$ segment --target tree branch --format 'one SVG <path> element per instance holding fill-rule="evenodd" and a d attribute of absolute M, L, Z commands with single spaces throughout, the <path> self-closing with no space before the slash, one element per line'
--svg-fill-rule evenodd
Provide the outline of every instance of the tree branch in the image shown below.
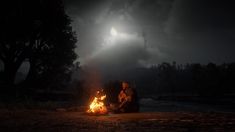
<path fill-rule="evenodd" d="M 2 53 L 0 56 L 0 61 L 1 59 L 4 63 L 6 60 L 2 55 Z"/>
<path fill-rule="evenodd" d="M 0 43 L 0 48 L 1 46 L 0 51 L 0 59 L 5 62 L 6 60 L 6 54 L 4 58 L 4 54 L 6 52 L 2 49 L 5 49 L 3 45 L 3 44 Z"/>

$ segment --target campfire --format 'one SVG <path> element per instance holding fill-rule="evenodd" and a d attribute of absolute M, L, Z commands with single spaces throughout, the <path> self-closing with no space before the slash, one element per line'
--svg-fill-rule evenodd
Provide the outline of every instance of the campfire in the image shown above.
<path fill-rule="evenodd" d="M 92 101 L 89 106 L 89 110 L 88 108 L 87 113 L 92 114 L 107 114 L 108 111 L 106 105 L 105 107 L 104 100 L 106 99 L 106 95 L 103 94 L 99 91 L 97 91 L 97 93 L 93 100 Z"/>
<path fill-rule="evenodd" d="M 122 82 L 121 89 L 118 93 L 114 94 L 116 93 L 113 94 L 109 92 L 111 90 L 105 90 L 105 94 L 103 90 L 97 91 L 95 96 L 92 99 L 86 112 L 89 114 L 96 115 L 103 115 L 109 113 L 107 112 L 114 113 L 121 113 L 138 112 L 139 110 L 139 106 L 135 90 L 131 87 L 130 86 L 128 82 Z M 111 91 L 116 91 L 114 90 L 113 90 Z M 107 99 L 106 97 L 107 94 Z"/>

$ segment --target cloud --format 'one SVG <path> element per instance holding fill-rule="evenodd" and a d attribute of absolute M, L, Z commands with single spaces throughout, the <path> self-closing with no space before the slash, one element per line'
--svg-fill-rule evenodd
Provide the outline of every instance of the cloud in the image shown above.
<path fill-rule="evenodd" d="M 121 65 L 128 67 L 132 67 L 138 65 L 138 60 L 145 59 L 149 58 L 148 57 L 148 55 L 147 51 L 144 46 L 144 41 L 142 37 L 137 34 L 121 33 L 119 32 L 117 36 L 113 36 L 107 35 L 105 38 L 110 40 L 103 43 L 103 46 L 96 50 L 90 57 L 88 61 L 88 63 L 94 61 L 103 65 L 103 64 L 108 66 L 108 65 L 113 67 L 113 66 L 117 65 L 118 67 Z"/>
<path fill-rule="evenodd" d="M 180 63 L 193 62 L 207 63 L 210 62 L 220 63 L 229 62 L 233 61 L 235 58 L 231 51 L 235 49 L 234 42 L 235 42 L 234 35 L 234 24 L 235 19 L 233 16 L 234 9 L 231 2 L 212 1 L 206 0 L 189 1 L 187 0 L 175 0 L 168 20 L 166 23 L 165 31 L 167 35 L 169 42 L 165 44 L 167 45 L 166 48 L 160 50 L 167 50 L 168 54 L 172 60 L 175 60 Z"/>
<path fill-rule="evenodd" d="M 139 59 L 134 59 L 127 62 L 137 66 L 142 65 L 144 66 L 163 62 L 164 61 L 170 62 L 175 61 L 179 63 L 196 62 L 200 62 L 207 63 L 211 61 L 220 63 L 223 62 L 229 62 L 235 59 L 232 50 L 235 49 L 234 42 L 234 19 L 233 14 L 234 10 L 232 2 L 222 2 L 206 0 L 189 1 L 187 0 L 104 0 L 94 1 L 90 0 L 80 3 L 75 0 L 70 3 L 67 10 L 74 19 L 73 26 L 79 34 L 78 53 L 82 62 L 86 62 L 96 54 L 99 54 L 96 61 L 115 63 L 115 59 L 105 58 L 107 54 L 110 58 L 114 58 L 119 56 L 112 57 L 111 53 L 123 52 L 127 49 L 136 49 L 130 52 Z M 143 43 L 143 32 L 145 32 L 145 39 L 147 42 L 148 48 L 144 50 L 138 47 L 122 49 L 125 45 L 120 45 L 116 47 L 116 52 L 112 49 L 104 48 L 102 49 L 105 36 L 109 35 L 110 28 L 114 26 L 121 32 L 135 36 L 137 40 L 127 41 L 130 43 Z M 141 51 L 140 54 L 134 54 L 137 51 Z M 136 36 L 132 34 L 137 34 Z"/>
<path fill-rule="evenodd" d="M 234 4 L 231 2 L 226 1 L 226 2 L 219 1 L 201 0 L 194 1 L 182 0 L 175 0 L 170 16 L 167 27 L 170 27 L 172 32 L 179 32 L 183 33 L 183 32 L 187 34 L 193 32 L 202 32 L 207 31 L 212 29 L 215 30 L 234 28 L 234 21 L 235 23 L 234 13 L 233 13 L 235 10 L 233 6 Z"/>

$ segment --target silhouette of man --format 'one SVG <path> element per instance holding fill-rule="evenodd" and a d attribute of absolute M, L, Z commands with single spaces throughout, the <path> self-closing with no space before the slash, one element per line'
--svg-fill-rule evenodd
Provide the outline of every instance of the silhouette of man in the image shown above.
<path fill-rule="evenodd" d="M 128 82 L 122 82 L 122 89 L 119 94 L 118 97 L 119 104 L 118 108 L 119 112 L 137 112 L 139 111 L 139 107 L 136 91 L 132 88 L 130 86 Z"/>

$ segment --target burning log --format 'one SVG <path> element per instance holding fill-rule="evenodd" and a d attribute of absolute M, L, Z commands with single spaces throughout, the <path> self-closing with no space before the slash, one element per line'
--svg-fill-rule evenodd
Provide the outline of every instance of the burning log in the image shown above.
<path fill-rule="evenodd" d="M 92 101 L 89 106 L 89 110 L 88 108 L 87 113 L 92 114 L 100 114 L 104 115 L 102 114 L 107 114 L 108 112 L 107 108 L 104 103 L 105 98 L 106 100 L 106 95 L 102 95 L 100 91 L 97 91 L 97 93 L 93 100 Z"/>

